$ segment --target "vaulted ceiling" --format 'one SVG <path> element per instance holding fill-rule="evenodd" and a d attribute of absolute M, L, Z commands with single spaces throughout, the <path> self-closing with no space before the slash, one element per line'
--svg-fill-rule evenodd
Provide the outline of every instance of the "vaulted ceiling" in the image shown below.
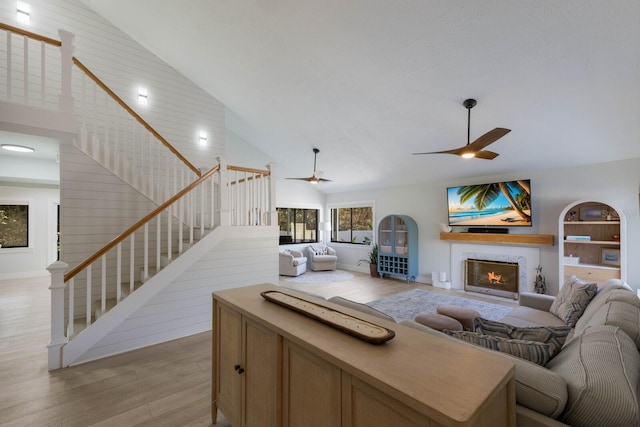
<path fill-rule="evenodd" d="M 517 174 L 523 170 L 554 168 L 640 157 L 640 3 L 636 0 L 546 0 L 525 2 L 509 0 L 458 1 L 442 0 L 302 0 L 235 1 L 227 0 L 82 0 L 85 4 L 228 106 L 227 128 L 279 163 L 282 171 L 293 176 L 309 176 L 313 169 L 313 147 L 319 147 L 318 166 L 333 183 L 317 186 L 329 192 L 496 174 Z M 471 140 L 498 126 L 513 130 L 488 148 L 500 154 L 495 160 L 465 159 L 451 155 L 415 156 L 411 153 L 458 148 L 467 142 L 467 112 L 462 103 L 467 98 L 476 98 L 479 104 L 471 112 Z"/>

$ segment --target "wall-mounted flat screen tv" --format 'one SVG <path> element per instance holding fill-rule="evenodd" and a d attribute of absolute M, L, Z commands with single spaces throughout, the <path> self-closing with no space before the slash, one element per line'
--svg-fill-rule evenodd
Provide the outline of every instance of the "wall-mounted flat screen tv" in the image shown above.
<path fill-rule="evenodd" d="M 531 210 L 531 192 L 530 179 L 523 180 L 499 182 L 451 187 L 447 188 L 448 216 L 449 226 L 493 227 L 519 227 L 532 225 Z"/>

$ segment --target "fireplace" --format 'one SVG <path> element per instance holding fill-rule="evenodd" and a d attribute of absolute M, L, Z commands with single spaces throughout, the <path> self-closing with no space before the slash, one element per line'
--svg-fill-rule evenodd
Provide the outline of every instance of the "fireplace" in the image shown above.
<path fill-rule="evenodd" d="M 534 292 L 534 284 L 536 272 L 536 268 L 540 263 L 540 248 L 528 246 L 490 245 L 471 243 L 453 243 L 451 246 L 451 289 L 465 290 L 466 277 L 466 260 L 471 259 L 487 261 L 495 261 L 517 263 L 519 267 L 518 290 L 506 297 L 510 298 L 519 298 L 519 295 L 524 292 Z M 480 292 L 487 294 L 486 289 L 478 287 L 477 289 L 468 289 L 468 291 Z"/>
<path fill-rule="evenodd" d="M 519 291 L 519 264 L 516 262 L 494 261 L 467 258 L 465 261 L 465 290 L 497 296 L 506 297 L 514 299 L 518 299 Z"/>

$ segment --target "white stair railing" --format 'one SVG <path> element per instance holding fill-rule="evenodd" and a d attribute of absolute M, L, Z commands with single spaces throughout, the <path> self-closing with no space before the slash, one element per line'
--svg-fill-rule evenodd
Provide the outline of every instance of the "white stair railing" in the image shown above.
<path fill-rule="evenodd" d="M 0 56 L 0 74 L 3 78 L 0 84 L 0 100 L 12 103 L 49 110 L 70 112 L 72 103 L 70 79 L 73 50 L 73 34 L 60 29 L 59 34 L 62 41 L 57 40 L 24 30 L 4 23 L 0 23 L 0 33 L 5 42 L 4 56 Z"/>
<path fill-rule="evenodd" d="M 60 41 L 15 27 L 0 22 L 0 40 L 7 40 L 4 53 L 0 46 L 0 101 L 63 113 L 78 119 L 79 132 L 74 145 L 155 202 L 159 204 L 201 175 L 200 171 L 108 87 L 80 61 L 73 56 L 74 34 L 59 30 Z"/>
<path fill-rule="evenodd" d="M 228 165 L 221 163 L 179 192 L 76 267 L 65 273 L 67 265 L 61 261 L 51 265 L 52 317 L 51 336 L 49 347 L 49 370 L 61 367 L 62 347 L 79 333 L 87 333 L 90 325 L 99 317 L 121 302 L 138 287 L 187 249 L 210 230 L 220 225 L 251 226 L 262 226 L 276 224 L 275 193 L 275 182 L 272 178 L 274 165 L 270 165 L 267 171 Z M 229 215 L 241 211 L 242 215 Z"/>
<path fill-rule="evenodd" d="M 73 61 L 80 73 L 74 73 L 74 85 L 75 113 L 80 121 L 80 134 L 76 145 L 84 152 L 155 202 L 160 203 L 183 188 L 201 174 L 198 170 L 152 127 L 74 56 Z"/>
<path fill-rule="evenodd" d="M 66 342 L 96 321 L 96 311 L 100 316 L 119 303 L 154 272 L 160 270 L 163 265 L 160 259 L 171 259 L 188 248 L 180 245 L 173 245 L 172 241 L 183 235 L 173 231 L 172 227 L 205 230 L 213 229 L 217 224 L 213 223 L 179 222 L 179 218 L 213 218 L 213 215 L 201 215 L 202 212 L 190 212 L 193 207 L 197 208 L 202 205 L 190 202 L 197 196 L 206 199 L 208 208 L 219 209 L 219 193 L 221 174 L 216 166 L 168 200 L 77 266 L 64 274 L 52 274 L 52 316 L 56 317 L 52 324 L 51 343 Z M 67 294 L 60 300 L 59 295 L 61 287 Z M 149 258 L 158 260 L 157 264 L 149 266 Z M 63 263 L 56 263 L 58 272 Z"/>
<path fill-rule="evenodd" d="M 241 226 L 260 226 L 269 225 L 275 222 L 270 216 L 275 205 L 273 186 L 271 178 L 273 166 L 271 163 L 268 170 L 262 170 L 228 165 L 226 168 L 226 181 L 228 184 L 228 203 L 230 207 L 230 225 Z"/>

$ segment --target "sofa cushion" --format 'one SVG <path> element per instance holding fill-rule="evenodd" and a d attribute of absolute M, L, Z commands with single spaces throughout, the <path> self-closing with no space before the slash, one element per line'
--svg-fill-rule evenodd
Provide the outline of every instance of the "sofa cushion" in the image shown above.
<path fill-rule="evenodd" d="M 469 343 L 515 356 L 533 362 L 542 366 L 545 366 L 551 358 L 553 353 L 553 349 L 552 344 L 514 339 L 510 339 L 494 336 L 481 334 L 476 332 L 443 330 L 444 333 L 453 337 Z"/>
<path fill-rule="evenodd" d="M 566 344 L 561 352 L 548 364 L 547 368 L 563 377 L 568 387 L 568 401 L 561 419 L 565 424 L 589 427 L 614 426 L 636 426 L 640 424 L 637 390 L 640 373 L 640 359 L 635 344 L 619 327 L 605 325 L 588 326 L 584 332 Z"/>
<path fill-rule="evenodd" d="M 564 322 L 554 315 L 547 311 L 542 311 L 526 306 L 516 306 L 506 316 L 501 319 L 501 322 L 511 324 L 511 325 L 524 327 L 531 326 L 566 326 Z"/>
<path fill-rule="evenodd" d="M 640 299 L 634 292 L 630 292 L 624 289 L 615 289 L 610 292 L 607 298 L 607 302 L 614 301 L 624 302 L 634 306 L 640 308 Z"/>
<path fill-rule="evenodd" d="M 566 324 L 573 327 L 583 313 L 592 298 L 596 295 L 597 289 L 597 284 L 585 282 L 572 275 L 567 283 L 563 286 L 553 302 L 549 311 L 560 319 Z"/>
<path fill-rule="evenodd" d="M 589 322 L 589 326 L 606 325 L 617 326 L 623 331 L 634 341 L 636 348 L 640 349 L 640 308 L 625 302 L 617 301 L 610 301 L 598 310 Z"/>
<path fill-rule="evenodd" d="M 620 292 L 627 292 L 633 295 L 633 292 L 628 292 L 624 283 L 618 279 L 612 279 L 608 280 L 598 287 L 597 293 L 589 303 L 579 320 L 576 323 L 575 327 L 578 334 L 582 332 L 588 325 L 592 316 L 597 312 L 599 308 L 606 304 L 612 294 Z"/>
<path fill-rule="evenodd" d="M 496 336 L 504 338 L 529 341 L 533 341 L 551 344 L 554 356 L 561 349 L 567 337 L 571 331 L 571 327 L 566 325 L 558 326 L 517 327 L 504 323 L 477 317 L 474 321 L 475 331 L 481 334 Z"/>

